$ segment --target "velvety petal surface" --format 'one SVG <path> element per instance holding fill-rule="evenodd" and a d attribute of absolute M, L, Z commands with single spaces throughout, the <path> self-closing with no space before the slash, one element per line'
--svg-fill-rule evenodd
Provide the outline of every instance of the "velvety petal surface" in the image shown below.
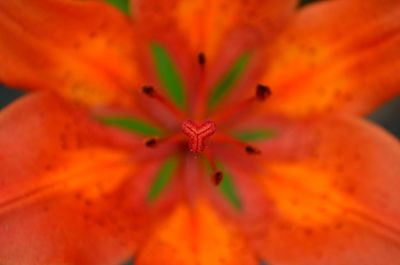
<path fill-rule="evenodd" d="M 219 215 L 211 205 L 205 201 L 200 200 L 193 205 L 182 204 L 177 204 L 175 208 L 171 213 L 160 220 L 153 233 L 147 240 L 142 249 L 138 254 L 135 264 L 141 265 L 154 264 L 187 265 L 192 264 L 207 265 L 238 264 L 249 265 L 258 263 L 248 244 L 233 223 Z"/>
<path fill-rule="evenodd" d="M 280 31 L 294 12 L 297 1 L 289 0 L 277 1 L 261 0 L 242 1 L 236 0 L 232 1 L 220 0 L 213 1 L 205 0 L 196 0 L 190 1 L 174 0 L 170 1 L 164 0 L 132 0 L 133 16 L 137 22 L 137 27 L 149 41 L 162 43 L 172 55 L 185 79 L 185 86 L 194 91 L 199 90 L 201 78 L 206 78 L 206 89 L 211 89 L 236 61 L 241 56 L 252 53 L 250 57 L 251 64 L 254 69 L 253 75 L 257 73 L 256 69 L 262 65 L 262 52 L 260 48 L 271 43 L 274 38 Z M 202 77 L 197 61 L 197 57 L 200 52 L 205 53 L 207 68 L 205 77 Z"/>
<path fill-rule="evenodd" d="M 45 0 L 37 1 L 17 0 L 15 1 L 1 1 L 0 6 L 0 58 L 1 62 L 0 71 L 0 82 L 22 89 L 35 90 L 46 89 L 55 91 L 68 98 L 96 105 L 119 103 L 119 105 L 130 104 L 133 99 L 128 94 L 133 87 L 137 86 L 140 79 L 135 53 L 139 45 L 138 38 L 134 37 L 130 20 L 110 5 L 99 1 L 59 1 Z"/>
<path fill-rule="evenodd" d="M 363 114 L 368 113 L 385 101 L 400 93 L 400 81 L 398 73 L 400 69 L 400 21 L 400 2 L 391 0 L 379 1 L 368 0 L 344 1 L 323 1 L 307 6 L 300 11 L 292 23 L 270 51 L 272 61 L 263 80 L 264 84 L 269 84 L 273 92 L 273 96 L 266 106 L 267 111 L 281 115 L 294 116 L 304 116 L 315 113 L 338 112 L 343 112 L 355 114 Z"/>
<path fill-rule="evenodd" d="M 148 30 L 148 34 L 154 38 L 165 39 L 169 35 L 174 37 L 180 37 L 187 40 L 189 45 L 193 51 L 202 51 L 210 57 L 213 57 L 219 48 L 228 42 L 233 40 L 234 35 L 240 32 L 246 41 L 264 39 L 264 37 L 275 34 L 277 29 L 281 26 L 280 23 L 288 17 L 294 9 L 296 1 L 287 0 L 283 1 L 261 1 L 257 0 L 247 1 L 229 1 L 223 0 L 211 1 L 205 0 L 183 1 L 179 0 L 167 1 L 150 1 L 132 0 L 132 4 L 134 17 L 138 19 L 141 24 L 137 25 L 144 30 Z"/>
<path fill-rule="evenodd" d="M 398 190 L 400 171 L 400 142 L 381 129 L 367 122 L 352 118 L 334 117 L 327 117 L 323 120 L 304 121 L 292 123 L 282 130 L 277 138 L 269 141 L 260 147 L 264 153 L 256 165 L 261 165 L 257 173 L 232 163 L 244 205 L 244 223 L 243 230 L 248 232 L 255 248 L 259 250 L 267 264 L 286 265 L 309 265 L 398 264 L 400 260 L 400 196 Z"/>
<path fill-rule="evenodd" d="M 32 93 L 3 110 L 0 117 L 0 251 L 1 263 L 9 265 L 24 264 L 118 264 L 131 255 L 148 227 L 144 204 L 147 193 L 148 175 L 154 166 L 150 160 L 145 164 L 141 163 L 140 170 L 134 153 L 127 149 L 119 148 L 130 142 L 110 131 L 93 122 L 76 106 L 67 104 L 55 95 Z"/>

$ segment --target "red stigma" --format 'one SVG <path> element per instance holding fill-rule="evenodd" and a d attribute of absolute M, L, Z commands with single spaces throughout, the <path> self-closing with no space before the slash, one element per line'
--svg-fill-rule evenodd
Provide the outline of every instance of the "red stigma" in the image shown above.
<path fill-rule="evenodd" d="M 189 120 L 182 122 L 182 130 L 189 138 L 189 148 L 191 152 L 199 153 L 204 151 L 205 147 L 205 142 L 207 138 L 208 138 L 215 133 L 216 129 L 216 127 L 215 123 L 211 121 L 207 121 L 200 125 L 190 120 Z"/>

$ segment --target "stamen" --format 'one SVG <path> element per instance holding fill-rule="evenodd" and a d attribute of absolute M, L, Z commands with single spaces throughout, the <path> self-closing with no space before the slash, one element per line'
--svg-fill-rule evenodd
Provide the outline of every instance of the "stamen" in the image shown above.
<path fill-rule="evenodd" d="M 175 115 L 178 120 L 180 120 L 184 119 L 184 114 L 172 103 L 165 97 L 156 91 L 153 86 L 143 86 L 142 88 L 142 92 L 146 95 L 156 100 L 163 106 L 169 110 Z"/>
<path fill-rule="evenodd" d="M 217 134 L 214 139 L 217 141 L 223 142 L 241 147 L 247 154 L 252 155 L 259 155 L 262 153 L 261 150 L 253 146 L 243 142 L 231 136 L 224 134 Z"/>
<path fill-rule="evenodd" d="M 216 186 L 220 184 L 222 182 L 223 178 L 223 173 L 220 171 L 218 171 L 214 173 L 213 176 L 213 182 L 215 186 L 216 184 Z"/>
<path fill-rule="evenodd" d="M 183 133 L 189 137 L 189 147 L 190 151 L 196 153 L 200 153 L 204 151 L 205 147 L 205 143 L 207 139 L 208 138 L 215 133 L 216 129 L 216 125 L 215 123 L 211 121 L 207 121 L 200 125 L 191 120 L 187 120 L 182 123 L 182 129 Z"/>
<path fill-rule="evenodd" d="M 194 118 L 197 119 L 202 119 L 205 112 L 206 98 L 206 84 L 207 74 L 205 64 L 206 66 L 206 56 L 203 52 L 199 52 L 197 59 L 198 62 L 200 66 L 199 72 L 198 83 L 197 92 L 194 111 Z"/>
<path fill-rule="evenodd" d="M 149 148 L 155 147 L 158 143 L 158 139 L 156 138 L 150 138 L 145 141 L 145 146 L 147 147 L 151 147 Z"/>
<path fill-rule="evenodd" d="M 218 112 L 218 114 L 212 118 L 217 122 L 220 123 L 231 118 L 238 113 L 241 112 L 250 110 L 253 107 L 254 103 L 261 102 L 265 101 L 271 94 L 271 91 L 269 87 L 261 84 L 258 84 L 256 87 L 254 96 L 251 97 L 242 101 L 237 102 L 225 108 L 222 112 Z"/>
<path fill-rule="evenodd" d="M 263 101 L 267 98 L 271 96 L 272 93 L 269 87 L 261 84 L 258 84 L 256 90 L 256 96 L 259 101 Z"/>
<path fill-rule="evenodd" d="M 201 51 L 198 55 L 198 61 L 201 66 L 204 66 L 206 63 L 206 58 L 204 53 L 202 52 Z"/>
<path fill-rule="evenodd" d="M 155 95 L 155 91 L 154 87 L 150 86 L 143 86 L 142 91 L 144 93 L 149 96 L 153 97 Z"/>
<path fill-rule="evenodd" d="M 160 138 L 161 137 L 153 137 L 149 138 L 144 141 L 144 145 L 147 147 L 152 148 L 156 147 L 161 144 L 175 143 L 179 142 L 183 140 L 183 136 L 182 135 L 178 133 L 175 133 L 168 136 Z"/>
<path fill-rule="evenodd" d="M 258 149 L 252 146 L 248 145 L 245 148 L 246 153 L 252 155 L 256 155 L 261 154 L 261 151 Z"/>
<path fill-rule="evenodd" d="M 216 163 L 210 150 L 207 150 L 205 154 L 205 158 L 206 157 L 212 171 L 212 176 L 211 174 L 213 184 L 217 186 L 218 185 L 220 184 L 223 179 L 223 173 L 217 169 L 216 164 Z"/>

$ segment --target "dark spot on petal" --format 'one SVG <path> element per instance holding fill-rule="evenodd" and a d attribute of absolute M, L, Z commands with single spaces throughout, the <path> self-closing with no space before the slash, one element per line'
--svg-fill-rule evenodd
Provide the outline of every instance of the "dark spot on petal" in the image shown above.
<path fill-rule="evenodd" d="M 87 199 L 86 199 L 84 203 L 85 203 L 85 205 L 89 207 L 93 205 L 93 202 L 91 200 Z"/>
<path fill-rule="evenodd" d="M 305 235 L 307 236 L 311 236 L 315 233 L 314 232 L 311 228 L 305 228 L 304 231 Z"/>
<path fill-rule="evenodd" d="M 339 230 L 343 228 L 344 226 L 345 225 L 341 222 L 339 222 L 335 224 L 335 228 Z"/>
<path fill-rule="evenodd" d="M 89 38 L 93 38 L 97 37 L 98 33 L 95 31 L 91 31 L 89 34 Z"/>
<path fill-rule="evenodd" d="M 83 198 L 82 193 L 78 192 L 76 193 L 74 194 L 76 195 L 74 195 L 77 200 L 81 200 Z"/>
<path fill-rule="evenodd" d="M 105 225 L 105 224 L 104 220 L 100 220 L 102 219 L 98 220 L 97 219 L 97 223 L 96 221 L 97 225 L 98 225 L 102 227 L 106 226 Z"/>
<path fill-rule="evenodd" d="M 90 217 L 89 213 L 85 212 L 83 214 L 83 218 L 86 220 L 90 219 Z"/>

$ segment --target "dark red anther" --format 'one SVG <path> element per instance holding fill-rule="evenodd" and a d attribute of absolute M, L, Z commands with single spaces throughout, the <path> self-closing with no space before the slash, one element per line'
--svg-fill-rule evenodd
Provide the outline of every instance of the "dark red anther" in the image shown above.
<path fill-rule="evenodd" d="M 207 121 L 200 125 L 190 120 L 189 120 L 182 122 L 182 130 L 189 138 L 189 148 L 191 152 L 199 153 L 204 151 L 205 147 L 205 142 L 207 138 L 208 138 L 215 133 L 216 129 L 216 127 L 215 123 L 211 121 Z"/>
<path fill-rule="evenodd" d="M 158 141 L 156 138 L 150 138 L 145 141 L 145 146 L 147 147 L 151 147 L 149 148 L 154 147 L 157 145 Z"/>
<path fill-rule="evenodd" d="M 205 54 L 201 52 L 201 53 L 198 54 L 198 63 L 202 66 L 204 66 L 206 63 L 206 58 Z"/>
<path fill-rule="evenodd" d="M 155 95 L 155 91 L 154 87 L 150 86 L 143 86 L 142 88 L 142 92 L 147 95 L 149 96 L 153 96 Z"/>
<path fill-rule="evenodd" d="M 245 148 L 246 153 L 252 155 L 256 155 L 261 154 L 261 151 L 260 150 L 255 148 L 255 147 L 249 145 L 248 144 Z"/>
<path fill-rule="evenodd" d="M 256 97 L 259 101 L 263 101 L 270 96 L 272 92 L 271 91 L 269 87 L 261 84 L 258 84 L 256 88 Z"/>
<path fill-rule="evenodd" d="M 223 173 L 220 171 L 218 171 L 214 173 L 213 176 L 213 182 L 215 186 L 216 184 L 216 186 L 220 184 L 223 179 Z"/>

